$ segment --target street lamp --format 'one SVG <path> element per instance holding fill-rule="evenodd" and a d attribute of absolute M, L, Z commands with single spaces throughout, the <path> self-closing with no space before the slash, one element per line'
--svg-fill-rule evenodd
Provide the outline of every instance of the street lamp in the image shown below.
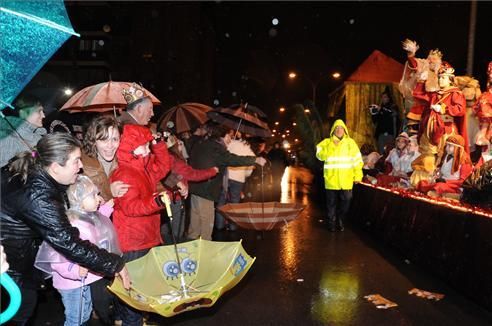
<path fill-rule="evenodd" d="M 312 98 L 313 106 L 316 106 L 316 99 L 317 89 L 320 83 L 325 77 L 330 76 L 328 75 L 324 75 L 315 82 L 307 76 L 305 74 L 301 74 L 301 78 L 302 77 L 307 81 L 308 81 L 311 86 L 312 90 Z M 290 72 L 288 76 L 290 80 L 294 80 L 297 76 L 298 75 L 294 72 Z M 331 76 L 332 78 L 337 79 L 341 77 L 341 74 L 338 72 L 334 72 Z"/>
<path fill-rule="evenodd" d="M 66 96 L 71 96 L 73 94 L 73 90 L 72 89 L 67 87 L 67 89 L 66 87 L 63 91 Z"/>

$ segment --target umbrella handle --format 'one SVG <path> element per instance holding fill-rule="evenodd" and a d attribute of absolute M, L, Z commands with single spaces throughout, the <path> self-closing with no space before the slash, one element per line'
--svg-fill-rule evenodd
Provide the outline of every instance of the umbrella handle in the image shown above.
<path fill-rule="evenodd" d="M 11 319 L 17 312 L 20 307 L 22 299 L 21 293 L 19 288 L 10 276 L 6 273 L 2 273 L 0 276 L 0 283 L 7 291 L 10 297 L 10 301 L 9 305 L 6 310 L 0 313 L 0 324 L 4 323 Z"/>

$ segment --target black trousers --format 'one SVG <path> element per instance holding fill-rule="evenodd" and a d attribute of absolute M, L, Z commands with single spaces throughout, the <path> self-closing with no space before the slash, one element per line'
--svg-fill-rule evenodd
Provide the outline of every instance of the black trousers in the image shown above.
<path fill-rule="evenodd" d="M 327 211 L 327 220 L 330 227 L 335 227 L 335 224 L 339 226 L 343 225 L 344 220 L 349 208 L 352 197 L 352 190 L 332 190 L 326 189 Z"/>
<path fill-rule="evenodd" d="M 112 325 L 113 319 L 111 307 L 117 299 L 114 296 L 107 288 L 111 283 L 111 279 L 103 278 L 90 284 L 91 291 L 91 295 L 93 308 L 99 318 L 100 322 L 105 325 Z"/>

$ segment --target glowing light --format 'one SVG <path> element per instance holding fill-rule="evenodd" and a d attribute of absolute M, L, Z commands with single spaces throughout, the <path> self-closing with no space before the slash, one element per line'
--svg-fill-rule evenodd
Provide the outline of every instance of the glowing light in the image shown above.
<path fill-rule="evenodd" d="M 296 142 L 300 141 L 296 138 L 295 141 Z"/>
<path fill-rule="evenodd" d="M 277 25 L 279 24 L 279 20 L 277 18 L 273 18 L 272 21 L 272 25 L 276 26 Z"/>
<path fill-rule="evenodd" d="M 290 79 L 292 79 L 296 78 L 297 74 L 293 72 L 290 72 L 288 76 L 289 76 Z"/>
<path fill-rule="evenodd" d="M 340 78 L 341 76 L 342 75 L 338 72 L 336 72 L 332 74 L 332 77 L 336 79 Z"/>
<path fill-rule="evenodd" d="M 310 113 L 310 109 L 307 109 L 307 108 L 303 111 L 306 113 Z"/>
<path fill-rule="evenodd" d="M 293 122 L 292 125 L 295 126 L 297 125 L 296 122 Z"/>
<path fill-rule="evenodd" d="M 273 137 L 275 137 L 275 134 L 270 135 Z"/>
<path fill-rule="evenodd" d="M 285 108 L 284 107 L 280 107 L 279 111 L 281 112 L 285 112 Z"/>
<path fill-rule="evenodd" d="M 286 133 L 290 133 L 290 130 L 286 130 Z"/>
<path fill-rule="evenodd" d="M 287 136 L 284 134 L 283 133 L 282 138 L 285 138 Z"/>
<path fill-rule="evenodd" d="M 275 133 L 276 131 L 276 129 L 273 129 L 272 132 Z"/>
<path fill-rule="evenodd" d="M 275 125 L 279 125 L 279 124 L 278 120 L 276 123 L 275 121 Z"/>
<path fill-rule="evenodd" d="M 73 90 L 67 87 L 67 88 L 64 89 L 64 94 L 67 96 L 71 96 L 73 94 Z"/>

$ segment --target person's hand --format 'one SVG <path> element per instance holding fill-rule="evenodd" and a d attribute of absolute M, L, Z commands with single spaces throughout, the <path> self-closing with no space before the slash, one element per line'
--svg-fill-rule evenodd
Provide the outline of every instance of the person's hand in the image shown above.
<path fill-rule="evenodd" d="M 5 272 L 9 269 L 9 263 L 8 265 L 6 254 L 5 254 L 3 246 L 0 245 L 0 274 L 4 273 Z"/>
<path fill-rule="evenodd" d="M 432 110 L 433 110 L 438 113 L 442 112 L 441 111 L 441 105 L 439 104 L 434 104 L 430 106 Z"/>
<path fill-rule="evenodd" d="M 124 196 L 127 192 L 130 186 L 131 185 L 126 184 L 121 181 L 116 181 L 110 184 L 110 189 L 113 197 L 117 198 L 120 197 Z"/>
<path fill-rule="evenodd" d="M 180 182 L 177 183 L 177 186 L 179 190 L 180 195 L 184 198 L 186 199 L 188 195 L 188 188 L 187 184 L 184 183 L 180 181 Z"/>
<path fill-rule="evenodd" d="M 402 48 L 406 51 L 408 56 L 414 56 L 416 52 L 419 48 L 418 44 L 416 42 L 409 39 L 405 39 L 402 43 Z"/>
<path fill-rule="evenodd" d="M 262 157 L 257 157 L 255 161 L 255 163 L 261 166 L 264 166 L 266 163 L 266 159 Z"/>
<path fill-rule="evenodd" d="M 79 266 L 79 275 L 81 278 L 85 278 L 88 274 L 88 269 L 81 266 Z"/>
<path fill-rule="evenodd" d="M 123 268 L 123 269 L 118 272 L 115 276 L 120 278 L 123 284 L 123 287 L 127 290 L 129 290 L 131 286 L 131 281 L 129 273 L 125 265 Z"/>
<path fill-rule="evenodd" d="M 110 199 L 110 200 L 104 203 L 104 205 L 108 205 L 106 206 L 113 208 L 114 206 L 114 199 Z"/>

